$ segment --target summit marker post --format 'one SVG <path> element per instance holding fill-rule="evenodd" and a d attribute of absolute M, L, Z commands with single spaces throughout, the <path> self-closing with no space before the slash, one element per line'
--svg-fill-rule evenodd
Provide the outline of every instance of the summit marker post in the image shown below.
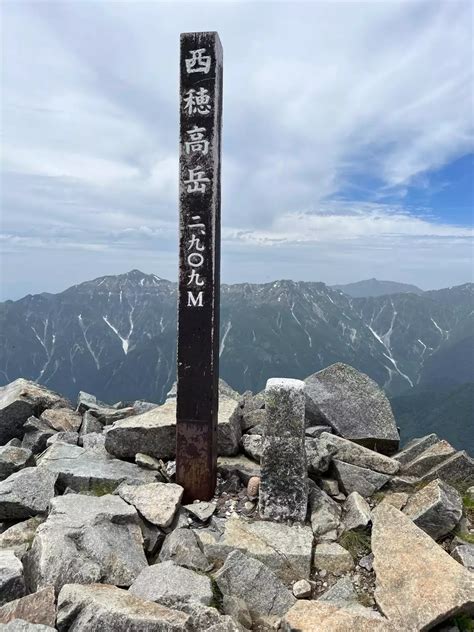
<path fill-rule="evenodd" d="M 220 259 L 220 206 L 222 99 L 222 74 L 223 68 L 222 47 L 217 32 L 181 33 L 180 48 L 180 86 L 179 197 L 180 219 L 178 312 L 177 387 L 177 425 L 176 482 L 184 487 L 184 496 L 187 502 L 197 499 L 208 500 L 214 495 L 216 481 L 219 354 Z"/>

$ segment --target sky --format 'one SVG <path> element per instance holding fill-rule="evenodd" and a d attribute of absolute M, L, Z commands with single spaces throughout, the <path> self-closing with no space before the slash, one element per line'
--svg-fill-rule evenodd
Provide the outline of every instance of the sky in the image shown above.
<path fill-rule="evenodd" d="M 56 292 L 91 278 L 137 269 L 172 280 L 177 279 L 178 185 L 178 98 L 179 32 L 218 30 L 224 49 L 224 108 L 222 174 L 222 281 L 227 282 L 267 282 L 281 278 L 343 284 L 371 277 L 413 283 L 425 290 L 471 282 L 473 275 L 473 3 L 459 0 L 332 2 L 158 2 L 77 0 L 56 2 L 4 0 L 1 7 L 2 70 L 1 85 L 1 299 L 17 299 L 29 293 Z"/>

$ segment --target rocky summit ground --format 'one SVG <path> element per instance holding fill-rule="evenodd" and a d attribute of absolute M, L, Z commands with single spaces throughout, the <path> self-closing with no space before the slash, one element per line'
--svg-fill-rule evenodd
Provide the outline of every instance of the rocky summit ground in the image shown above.
<path fill-rule="evenodd" d="M 240 395 L 221 381 L 218 427 L 218 482 L 213 500 L 182 504 L 183 490 L 174 480 L 176 394 L 172 390 L 163 406 L 141 401 L 106 404 L 83 392 L 75 405 L 44 387 L 20 378 L 0 389 L 0 629 L 8 631 L 141 632 L 243 632 L 247 630 L 293 632 L 412 632 L 426 630 L 449 632 L 474 630 L 474 460 L 433 433 L 401 446 L 389 402 L 373 381 L 347 365 L 336 364 L 305 379 L 305 441 L 307 476 L 296 482 L 309 491 L 306 521 L 295 524 L 261 519 L 259 512 L 259 487 L 266 470 L 260 466 L 268 418 L 264 393 Z M 283 480 L 281 503 L 285 502 L 285 485 Z"/>

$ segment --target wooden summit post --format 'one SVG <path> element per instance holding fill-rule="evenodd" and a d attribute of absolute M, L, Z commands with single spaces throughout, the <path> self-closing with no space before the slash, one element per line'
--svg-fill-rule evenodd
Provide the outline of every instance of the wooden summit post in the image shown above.
<path fill-rule="evenodd" d="M 218 404 L 220 271 L 220 203 L 222 92 L 222 47 L 217 33 L 212 32 L 181 33 L 180 68 L 180 181 L 179 188 L 180 220 L 178 315 L 177 386 L 177 423 L 176 480 L 185 490 L 184 497 L 187 502 L 197 499 L 209 500 L 215 492 L 217 464 L 217 426 Z"/>

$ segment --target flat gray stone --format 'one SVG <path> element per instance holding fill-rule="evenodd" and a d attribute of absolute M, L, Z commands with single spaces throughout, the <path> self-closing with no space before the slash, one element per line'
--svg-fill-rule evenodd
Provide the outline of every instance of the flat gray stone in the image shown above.
<path fill-rule="evenodd" d="M 35 461 L 32 453 L 30 450 L 10 445 L 0 446 L 0 481 L 4 480 L 12 474 L 26 467 L 35 465 Z"/>
<path fill-rule="evenodd" d="M 203 501 L 199 501 L 191 504 L 185 505 L 184 508 L 192 517 L 197 519 L 202 522 L 207 522 L 211 517 L 214 513 L 216 509 L 216 503 Z"/>
<path fill-rule="evenodd" d="M 341 506 L 322 490 L 318 486 L 313 485 L 310 490 L 309 500 L 310 516 L 310 520 L 313 532 L 318 540 L 326 539 L 335 540 L 338 536 L 338 529 L 341 522 L 341 517 L 342 511 Z"/>
<path fill-rule="evenodd" d="M 416 525 L 436 540 L 443 537 L 452 531 L 459 523 L 463 514 L 463 506 L 462 499 L 458 491 L 440 479 L 436 479 L 418 491 L 409 498 L 402 512 L 414 521 Z"/>
<path fill-rule="evenodd" d="M 372 543 L 376 581 L 375 598 L 379 608 L 392 623 L 397 630 L 430 630 L 436 625 L 461 613 L 474 614 L 474 576 L 451 557 L 431 537 L 416 526 L 409 517 L 388 504 L 380 504 L 373 512 Z"/>
<path fill-rule="evenodd" d="M 57 432 L 49 437 L 46 441 L 46 448 L 49 447 L 58 441 L 69 444 L 74 445 L 78 445 L 79 435 L 77 432 L 61 431 L 63 432 Z"/>
<path fill-rule="evenodd" d="M 318 570 L 325 570 L 336 575 L 351 571 L 355 565 L 351 553 L 336 542 L 322 542 L 317 544 L 314 551 L 313 562 L 314 567 Z"/>
<path fill-rule="evenodd" d="M 318 598 L 318 601 L 339 603 L 344 602 L 351 602 L 356 603 L 358 600 L 357 592 L 355 591 L 353 583 L 349 577 L 341 577 L 337 582 Z"/>
<path fill-rule="evenodd" d="M 396 474 L 400 468 L 400 463 L 396 460 L 367 448 L 363 446 L 333 434 L 323 433 L 319 441 L 320 446 L 331 452 L 333 457 L 340 461 L 382 473 L 392 475 Z"/>
<path fill-rule="evenodd" d="M 241 598 L 246 604 L 253 619 L 262 616 L 281 616 L 295 603 L 295 598 L 282 582 L 270 569 L 257 559 L 250 557 L 239 551 L 233 551 L 228 556 L 223 566 L 215 575 L 215 581 L 223 594 Z"/>
<path fill-rule="evenodd" d="M 415 458 L 415 459 L 403 465 L 401 473 L 405 476 L 410 476 L 421 477 L 428 473 L 432 468 L 442 463 L 455 454 L 455 448 L 445 440 L 441 440 L 429 447 Z"/>
<path fill-rule="evenodd" d="M 92 432 L 84 434 L 80 437 L 79 441 L 85 450 L 93 450 L 101 452 L 105 456 L 109 457 L 109 456 L 105 449 L 105 437 L 103 433 L 98 433 Z"/>
<path fill-rule="evenodd" d="M 114 586 L 97 584 L 88 585 L 74 584 L 68 584 L 63 587 L 58 598 L 58 604 L 57 627 L 60 632 L 66 632 L 70 630 L 76 632 L 117 632 L 126 630 L 130 632 L 180 632 L 187 631 L 194 632 L 190 626 L 191 617 L 187 614 L 140 598 L 127 591 Z"/>
<path fill-rule="evenodd" d="M 48 439 L 56 434 L 56 431 L 51 428 L 46 422 L 33 416 L 28 418 L 24 425 L 24 429 L 25 433 L 22 442 L 22 447 L 29 450 L 34 454 L 38 454 L 46 449 L 46 444 Z"/>
<path fill-rule="evenodd" d="M 298 600 L 294 606 L 286 613 L 281 622 L 280 627 L 281 632 L 401 632 L 402 630 L 391 625 L 389 621 L 374 610 L 364 607 L 360 604 L 352 602 L 326 602 L 319 600 Z M 409 632 L 405 628 L 402 632 Z"/>
<path fill-rule="evenodd" d="M 303 522 L 306 517 L 308 501 L 307 467 L 305 450 L 304 383 L 299 380 L 273 378 L 267 381 L 265 393 L 265 405 L 266 415 L 262 445 L 260 490 L 259 497 L 259 512 L 262 517 L 279 521 Z"/>
<path fill-rule="evenodd" d="M 196 601 L 204 605 L 208 606 L 212 603 L 213 595 L 211 581 L 207 576 L 177 565 L 173 561 L 169 560 L 148 567 L 142 570 L 129 589 L 129 593 L 143 599 L 170 606 L 183 601 Z"/>
<path fill-rule="evenodd" d="M 174 398 L 162 405 L 143 414 L 134 416 L 118 421 L 105 429 L 106 437 L 106 449 L 112 454 L 120 458 L 128 458 L 133 459 L 137 453 L 147 454 L 158 459 L 171 459 L 175 457 L 176 443 L 176 402 Z M 234 455 L 238 453 L 241 435 L 240 416 L 240 408 L 235 399 L 220 397 L 219 402 L 218 427 L 218 455 Z"/>
<path fill-rule="evenodd" d="M 251 477 L 260 477 L 261 473 L 260 465 L 257 464 L 243 455 L 237 455 L 239 456 L 218 457 L 217 466 L 218 471 L 226 477 L 235 474 L 239 477 L 243 484 L 247 485 Z"/>
<path fill-rule="evenodd" d="M 311 474 L 321 475 L 323 473 L 327 472 L 333 457 L 334 451 L 332 447 L 323 444 L 320 440 L 306 437 L 305 440 L 305 446 L 307 466 L 308 472 Z"/>
<path fill-rule="evenodd" d="M 57 477 L 56 473 L 34 467 L 29 467 L 13 474 L 0 483 L 0 520 L 22 520 L 38 514 L 46 513 L 49 507 L 50 501 L 55 496 L 55 485 Z"/>
<path fill-rule="evenodd" d="M 62 443 L 55 443 L 42 454 L 38 462 L 38 470 L 52 472 L 58 474 L 58 483 L 62 489 L 68 487 L 76 491 L 91 491 L 99 495 L 112 492 L 123 482 L 134 484 L 153 482 L 157 479 L 153 472 L 145 470 L 134 464 L 112 458 L 103 452 Z"/>
<path fill-rule="evenodd" d="M 443 480 L 452 486 L 463 489 L 469 488 L 474 482 L 474 459 L 469 456 L 466 451 L 460 451 L 449 457 L 441 463 L 434 467 L 421 478 L 421 482 L 428 482 L 438 478 Z"/>
<path fill-rule="evenodd" d="M 0 550 L 0 607 L 12 600 L 22 597 L 25 593 L 25 584 L 23 574 L 23 569 L 21 561 L 17 558 L 12 550 Z"/>
<path fill-rule="evenodd" d="M 48 409 L 42 412 L 40 419 L 45 422 L 54 430 L 58 432 L 78 432 L 81 426 L 82 418 L 79 413 L 68 408 L 56 408 L 52 409 Z"/>
<path fill-rule="evenodd" d="M 199 572 L 208 572 L 212 567 L 201 549 L 194 531 L 186 528 L 177 528 L 166 536 L 162 547 L 159 554 L 159 559 L 161 562 L 172 561 L 176 564 Z"/>
<path fill-rule="evenodd" d="M 142 485 L 132 485 L 124 484 L 119 487 L 118 494 L 127 502 L 135 507 L 139 513 L 151 523 L 159 527 L 165 528 L 171 525 L 176 512 L 179 506 L 184 491 L 181 486 L 173 483 L 154 482 Z"/>
<path fill-rule="evenodd" d="M 20 619 L 26 622 L 54 627 L 56 618 L 56 610 L 54 589 L 51 585 L 39 591 L 25 596 L 9 602 L 0 608 L 0 624 L 5 624 L 16 619 Z"/>
<path fill-rule="evenodd" d="M 159 471 L 161 470 L 161 466 L 159 460 L 151 456 L 140 453 L 135 454 L 135 463 L 141 467 L 152 470 Z"/>
<path fill-rule="evenodd" d="M 333 463 L 334 469 L 340 486 L 344 493 L 349 494 L 356 491 L 362 496 L 366 498 L 371 496 L 386 484 L 390 479 L 389 475 L 380 473 L 364 468 L 339 461 L 334 458 Z"/>
<path fill-rule="evenodd" d="M 245 519 L 232 516 L 223 522 L 213 519 L 214 525 L 208 528 L 195 531 L 204 553 L 210 562 L 224 561 L 229 553 L 234 550 L 240 550 L 259 560 L 271 569 L 285 583 L 301 579 L 308 579 L 310 575 L 313 534 L 310 526 L 290 525 L 266 521 L 259 521 L 249 522 Z"/>
<path fill-rule="evenodd" d="M 451 553 L 451 556 L 468 570 L 471 572 L 474 572 L 474 544 L 468 543 L 464 543 L 456 546 Z"/>
<path fill-rule="evenodd" d="M 94 416 L 91 411 L 86 411 L 83 416 L 82 422 L 79 433 L 80 437 L 86 434 L 93 433 L 102 433 L 104 429 L 104 425 Z"/>
<path fill-rule="evenodd" d="M 344 515 L 343 519 L 344 529 L 347 531 L 351 530 L 364 529 L 368 526 L 371 521 L 371 510 L 366 500 L 357 492 L 352 492 L 347 498 L 344 504 Z"/>
<path fill-rule="evenodd" d="M 143 549 L 143 539 L 136 510 L 117 496 L 107 495 L 101 497 L 87 496 L 79 494 L 70 494 L 53 499 L 50 513 L 46 521 L 38 527 L 31 549 L 23 559 L 27 583 L 30 590 L 38 590 L 50 584 L 55 586 L 56 593 L 66 584 L 75 581 L 81 583 L 101 582 L 121 586 L 129 586 L 147 564 Z"/>
<path fill-rule="evenodd" d="M 0 387 L 0 446 L 6 443 L 13 438 L 22 438 L 24 433 L 23 425 L 30 416 L 39 416 L 45 409 L 50 408 L 68 407 L 69 403 L 59 395 L 48 389 L 33 382 L 20 378 L 3 387 Z"/>
<path fill-rule="evenodd" d="M 398 450 L 399 436 L 389 401 L 383 391 L 372 379 L 348 365 L 341 363 L 336 363 L 306 378 L 305 383 L 306 405 L 306 415 L 313 425 L 325 424 L 330 426 L 341 436 L 386 454 L 390 454 Z"/>
<path fill-rule="evenodd" d="M 437 443 L 439 439 L 436 434 L 433 433 L 420 438 L 416 438 L 407 443 L 404 448 L 391 457 L 398 461 L 403 465 L 413 460 L 428 448 Z"/>

